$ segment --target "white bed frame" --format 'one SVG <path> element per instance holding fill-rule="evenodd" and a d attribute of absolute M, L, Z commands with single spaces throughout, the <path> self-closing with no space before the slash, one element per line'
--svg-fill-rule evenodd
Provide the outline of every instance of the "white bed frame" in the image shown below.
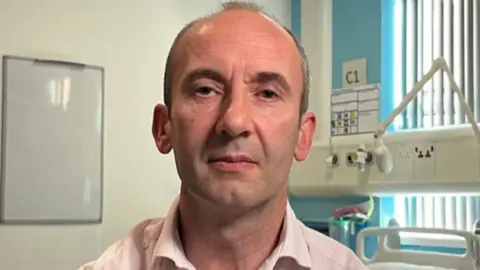
<path fill-rule="evenodd" d="M 462 231 L 443 229 L 415 228 L 409 228 L 395 227 L 385 228 L 369 227 L 360 231 L 357 237 L 357 254 L 362 261 L 367 265 L 378 263 L 396 262 L 417 265 L 439 267 L 466 270 L 480 269 L 479 267 L 480 258 L 479 254 L 480 241 L 478 237 L 472 233 L 466 231 Z M 455 254 L 449 254 L 437 252 L 412 251 L 393 249 L 388 248 L 386 244 L 389 235 L 397 235 L 401 232 L 431 234 L 439 234 L 454 235 L 463 238 L 466 242 L 466 253 L 461 255 Z M 365 237 L 372 236 L 377 237 L 378 241 L 378 250 L 374 257 L 370 260 L 365 257 Z"/>

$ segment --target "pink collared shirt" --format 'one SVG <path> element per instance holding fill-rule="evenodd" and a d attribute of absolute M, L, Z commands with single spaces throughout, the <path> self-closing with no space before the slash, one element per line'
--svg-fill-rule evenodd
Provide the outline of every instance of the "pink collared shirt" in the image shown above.
<path fill-rule="evenodd" d="M 83 266 L 78 270 L 194 270 L 195 268 L 185 256 L 176 226 L 177 222 L 178 198 L 173 204 L 166 218 L 153 219 L 145 220 L 134 227 L 125 238 L 121 239 L 111 246 L 98 259 Z M 291 207 L 287 205 L 286 217 L 279 245 L 264 263 L 259 270 L 293 270 L 297 269 L 326 270 L 362 270 L 367 269 L 351 250 L 330 238 L 307 227 L 296 218 Z"/>

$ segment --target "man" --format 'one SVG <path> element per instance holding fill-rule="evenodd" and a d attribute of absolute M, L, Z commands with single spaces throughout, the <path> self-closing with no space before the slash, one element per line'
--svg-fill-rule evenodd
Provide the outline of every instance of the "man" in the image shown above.
<path fill-rule="evenodd" d="M 181 193 L 165 219 L 148 220 L 139 224 L 124 238 L 111 247 L 95 262 L 89 263 L 82 270 L 110 270 L 197 269 L 201 270 L 306 269 L 339 270 L 367 269 L 350 250 L 329 238 L 305 227 L 294 215 L 287 201 L 286 183 L 293 160 L 304 161 L 309 154 L 316 125 L 314 113 L 307 112 L 309 87 L 309 74 L 307 60 L 301 47 L 292 34 L 265 14 L 254 4 L 243 2 L 225 3 L 222 11 L 194 21 L 181 31 L 173 44 L 167 60 L 164 82 L 164 105 L 156 105 L 154 112 L 152 131 L 158 150 L 165 155 L 173 150 L 181 183 Z"/>

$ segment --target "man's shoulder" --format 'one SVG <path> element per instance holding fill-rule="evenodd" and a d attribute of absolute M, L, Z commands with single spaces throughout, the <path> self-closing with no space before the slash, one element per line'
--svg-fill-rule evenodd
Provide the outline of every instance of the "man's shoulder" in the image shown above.
<path fill-rule="evenodd" d="M 313 265 L 330 265 L 328 269 L 343 270 L 359 270 L 368 269 L 360 260 L 353 251 L 349 248 L 329 237 L 305 226 L 301 226 L 309 247 Z"/>
<path fill-rule="evenodd" d="M 108 247 L 100 256 L 99 258 L 82 266 L 79 270 L 97 270 L 124 269 L 118 267 L 127 265 L 131 262 L 144 260 L 147 249 L 153 249 L 158 238 L 163 228 L 165 218 L 156 218 L 154 219 L 147 219 L 135 225 L 128 233 L 128 234 Z"/>

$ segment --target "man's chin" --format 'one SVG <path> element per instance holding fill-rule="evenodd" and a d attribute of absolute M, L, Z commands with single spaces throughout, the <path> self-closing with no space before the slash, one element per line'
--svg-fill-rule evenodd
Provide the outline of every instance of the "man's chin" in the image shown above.
<path fill-rule="evenodd" d="M 254 207 L 261 202 L 260 198 L 260 194 L 256 194 L 248 190 L 236 188 L 218 188 L 214 190 L 211 189 L 198 192 L 194 192 L 194 196 L 203 201 L 210 204 L 214 208 L 220 208 L 237 209 L 241 210 L 244 209 L 248 209 Z"/>

